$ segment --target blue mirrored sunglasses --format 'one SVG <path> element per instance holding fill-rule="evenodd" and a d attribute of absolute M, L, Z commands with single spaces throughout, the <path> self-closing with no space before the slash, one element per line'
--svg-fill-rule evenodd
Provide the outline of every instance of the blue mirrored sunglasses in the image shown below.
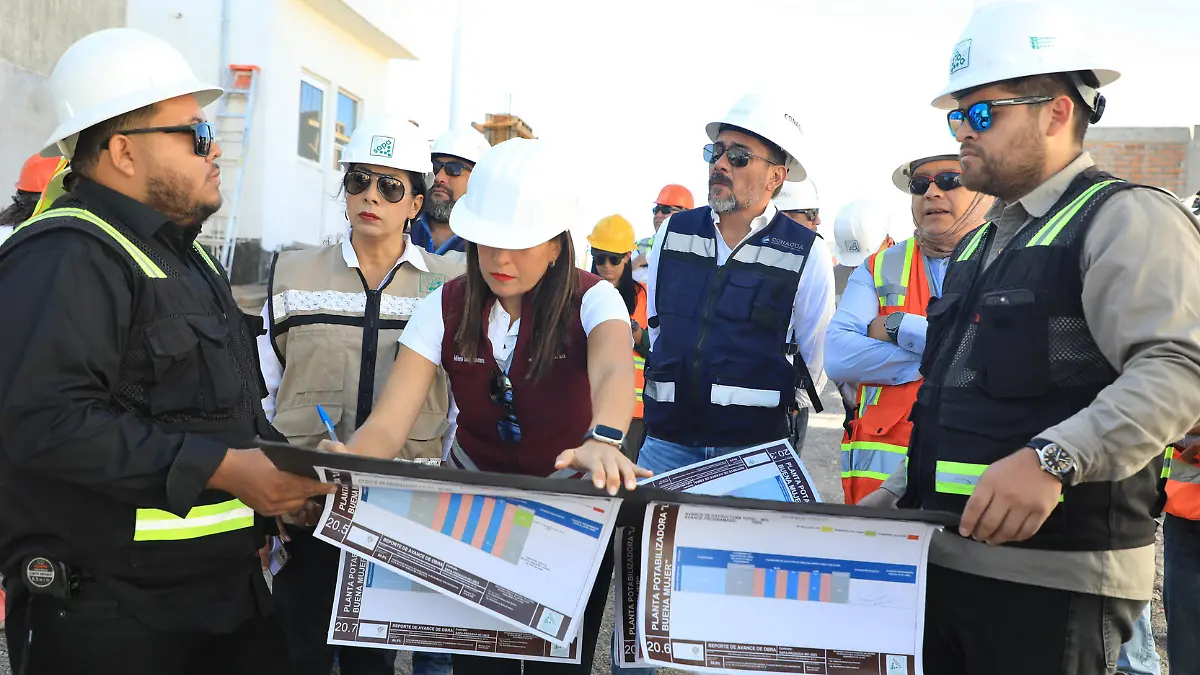
<path fill-rule="evenodd" d="M 1053 96 L 1027 96 L 1021 97 L 983 101 L 975 103 L 965 110 L 961 108 L 947 112 L 948 125 L 952 136 L 957 136 L 957 132 L 964 122 L 967 122 L 975 132 L 984 132 L 992 127 L 992 108 L 999 107 L 1040 104 L 1054 100 Z"/>

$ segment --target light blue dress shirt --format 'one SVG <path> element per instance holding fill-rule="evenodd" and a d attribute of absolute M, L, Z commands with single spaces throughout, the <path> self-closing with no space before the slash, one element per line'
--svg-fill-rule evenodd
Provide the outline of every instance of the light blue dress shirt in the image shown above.
<path fill-rule="evenodd" d="M 926 339 L 927 320 L 924 316 L 909 314 L 902 320 L 896 345 L 867 337 L 868 326 L 880 313 L 879 301 L 872 277 L 864 262 L 852 274 L 826 334 L 825 365 L 828 376 L 834 381 L 886 385 L 904 384 L 920 379 L 919 366 Z M 930 287 L 931 297 L 940 297 L 949 258 L 931 258 L 921 255 Z"/>

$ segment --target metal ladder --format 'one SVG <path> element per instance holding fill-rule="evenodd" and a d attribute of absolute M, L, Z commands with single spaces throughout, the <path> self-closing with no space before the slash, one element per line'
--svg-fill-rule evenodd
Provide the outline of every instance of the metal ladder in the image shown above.
<path fill-rule="evenodd" d="M 250 143 L 259 67 L 252 65 L 230 65 L 224 86 L 225 92 L 219 105 L 215 132 L 223 154 L 219 161 L 222 171 L 222 188 L 223 204 L 221 210 L 211 218 L 201 238 L 202 243 L 212 250 L 228 274 L 232 275 L 237 239 L 242 194 Z M 232 180 L 227 179 L 233 169 Z"/>

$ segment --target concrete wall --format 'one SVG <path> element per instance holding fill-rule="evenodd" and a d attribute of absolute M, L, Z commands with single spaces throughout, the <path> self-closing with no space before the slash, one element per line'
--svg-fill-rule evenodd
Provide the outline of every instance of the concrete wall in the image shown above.
<path fill-rule="evenodd" d="M 0 196 L 7 204 L 7 196 L 26 158 L 37 151 L 56 126 L 53 109 L 45 83 L 59 57 L 74 42 L 91 32 L 124 24 L 126 0 L 0 0 L 0 99 L 4 106 L 0 131 Z"/>
<path fill-rule="evenodd" d="M 1159 186 L 1170 190 L 1181 197 L 1195 193 L 1200 185 L 1200 127 L 1097 127 L 1089 131 L 1084 147 L 1093 155 L 1099 167 L 1127 180 Z"/>

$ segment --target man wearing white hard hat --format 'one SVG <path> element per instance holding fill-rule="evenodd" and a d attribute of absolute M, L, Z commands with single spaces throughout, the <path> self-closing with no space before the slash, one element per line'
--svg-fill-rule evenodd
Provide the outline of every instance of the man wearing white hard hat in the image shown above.
<path fill-rule="evenodd" d="M 810 405 L 821 411 L 819 392 L 825 382 L 822 351 L 826 326 L 834 308 L 831 256 L 819 236 L 781 213 L 771 202 L 786 182 L 802 182 L 807 176 L 799 160 L 805 141 L 799 124 L 789 109 L 763 96 L 747 95 L 724 116 L 705 128 L 712 143 L 703 150 L 709 166 L 709 206 L 673 214 L 656 236 L 650 264 L 648 309 L 652 348 L 645 373 L 644 404 L 648 434 L 638 463 L 658 473 L 747 447 L 789 437 L 790 412 Z"/>
<path fill-rule="evenodd" d="M 1152 594 L 1155 576 L 1156 499 L 1164 448 L 1195 426 L 1200 403 L 1200 223 L 1164 192 L 1117 180 L 1099 171 L 1081 145 L 1088 125 L 1101 119 L 1105 98 L 1096 90 L 1119 77 L 1103 60 L 1087 54 L 1088 37 L 1079 20 L 1050 3 L 1013 2 L 979 7 L 949 55 L 949 83 L 933 103 L 944 110 L 960 147 L 963 185 L 998 198 L 987 223 L 962 239 L 952 254 L 940 298 L 931 302 L 907 471 L 900 468 L 884 486 L 902 495 L 899 506 L 962 513 L 960 528 L 935 537 L 929 559 L 924 658 L 925 673 L 1112 673 L 1119 647 Z"/>
<path fill-rule="evenodd" d="M 269 516 L 296 511 L 310 498 L 332 492 L 315 481 L 281 472 L 253 445 L 257 436 L 281 438 L 264 419 L 254 342 L 262 322 L 239 311 L 223 271 L 195 242 L 204 221 L 221 206 L 218 144 L 201 108 L 220 97 L 221 89 L 198 82 L 182 56 L 165 41 L 131 29 L 110 29 L 84 37 L 63 54 L 49 79 L 58 125 L 42 152 L 70 157 L 76 184 L 48 210 L 25 223 L 0 250 L 0 303 L 6 316 L 22 318 L 4 330 L 0 377 L 6 396 L 0 404 L 0 567 L 9 593 L 8 644 L 15 671 L 33 673 L 287 673 L 286 649 L 257 557 L 264 535 L 255 525 L 255 512 Z"/>
<path fill-rule="evenodd" d="M 819 199 L 817 187 L 811 180 L 805 180 L 801 182 L 785 182 L 773 202 L 776 208 L 785 215 L 810 230 L 817 232 L 821 221 L 819 215 Z"/>
<path fill-rule="evenodd" d="M 515 139 L 496 145 L 473 170 L 468 195 L 457 203 L 450 218 L 454 232 L 468 241 L 466 274 L 445 284 L 418 304 L 401 338 L 395 367 L 407 376 L 391 378 L 370 418 L 344 445 L 327 443 L 322 447 L 382 458 L 393 458 L 408 437 L 439 366 L 445 369 L 459 409 L 457 432 L 446 463 L 460 469 L 563 478 L 589 478 L 595 486 L 615 494 L 620 486 L 635 490 L 637 478 L 651 475 L 623 455 L 620 448 L 634 410 L 634 372 L 629 312 L 620 294 L 609 282 L 575 267 L 571 230 L 585 223 L 580 207 L 580 192 L 570 173 L 561 171 L 569 157 L 546 141 Z M 589 595 L 579 636 L 581 664 L 526 663 L 524 672 L 549 675 L 590 674 L 598 631 L 603 617 L 613 563 L 607 555 Z M 455 675 L 520 675 L 522 662 L 495 658 L 454 655 Z"/>
<path fill-rule="evenodd" d="M 394 369 L 397 342 L 419 301 L 464 271 L 465 264 L 426 252 L 413 244 L 406 233 L 425 200 L 423 184 L 431 164 L 429 146 L 422 133 L 403 116 L 382 114 L 359 123 L 340 159 L 349 228 L 340 244 L 276 254 L 268 280 L 268 299 L 262 315 L 269 331 L 258 339 L 258 352 L 268 393 L 262 404 L 270 422 L 294 444 L 311 447 L 328 435 L 318 404 L 339 436 L 346 438 L 366 420 L 390 376 L 405 377 Z M 286 529 L 288 562 L 275 573 L 273 588 L 288 639 L 293 675 L 329 675 L 336 655 L 342 675 L 380 675 L 394 672 L 395 650 L 329 646 L 326 639 L 336 588 L 339 550 L 313 537 L 313 523 L 297 522 Z M 401 454 L 404 459 L 440 463 L 448 430 L 449 397 L 445 371 L 439 370 Z M 447 654 L 413 654 L 413 675 L 447 675 L 451 669 Z"/>
<path fill-rule="evenodd" d="M 437 138 L 433 146 L 431 157 L 432 163 L 423 210 L 411 229 L 412 241 L 430 253 L 464 260 L 466 242 L 451 231 L 449 220 L 454 204 L 466 194 L 469 178 L 474 166 L 491 147 L 485 137 L 473 128 L 450 129 Z"/>
<path fill-rule="evenodd" d="M 875 221 L 875 239 L 884 238 L 884 244 L 873 250 L 870 243 L 855 253 L 844 251 L 843 234 L 835 234 L 840 252 L 849 265 L 858 261 L 826 335 L 827 372 L 834 381 L 855 383 L 856 392 L 842 444 L 841 474 L 845 502 L 853 505 L 875 490 L 904 462 L 911 432 L 908 416 L 920 384 L 919 362 L 925 346 L 926 308 L 930 298 L 940 296 L 950 252 L 963 236 L 980 225 L 993 199 L 961 187 L 958 154 L 948 150 L 936 155 L 924 154 L 899 166 L 892 177 L 893 184 L 911 197 L 911 212 L 917 235 L 896 244 L 887 235 L 889 215 L 885 207 L 853 204 L 845 228 L 853 232 L 853 220 L 861 216 Z M 835 232 L 844 224 L 840 213 Z"/>

